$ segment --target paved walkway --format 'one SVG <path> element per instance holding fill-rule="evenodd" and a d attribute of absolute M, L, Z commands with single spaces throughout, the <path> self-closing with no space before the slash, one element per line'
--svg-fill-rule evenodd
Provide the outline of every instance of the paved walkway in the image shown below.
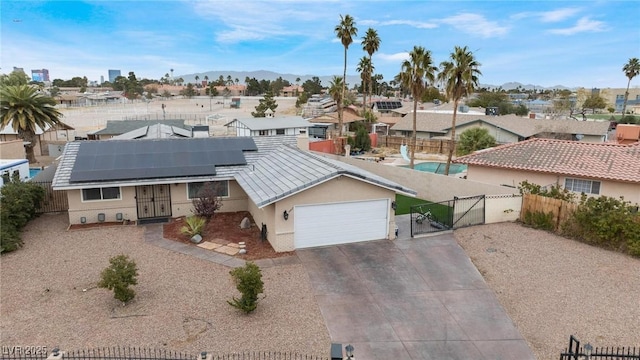
<path fill-rule="evenodd" d="M 246 262 L 244 260 L 208 249 L 163 238 L 163 229 L 162 224 L 149 224 L 147 225 L 140 225 L 145 228 L 144 237 L 144 241 L 149 244 L 183 254 L 193 256 L 208 261 L 222 265 L 232 267 L 239 267 L 244 266 Z M 262 268 L 300 263 L 299 259 L 295 256 L 287 256 L 278 258 L 256 260 L 253 262 Z"/>
<path fill-rule="evenodd" d="M 533 354 L 515 326 L 464 251 L 457 243 L 451 233 L 409 240 L 401 227 L 398 241 L 384 240 L 300 250 L 296 251 L 309 275 L 317 302 L 327 325 L 332 342 L 354 345 L 356 358 L 369 360 L 406 359 L 535 359 Z"/>

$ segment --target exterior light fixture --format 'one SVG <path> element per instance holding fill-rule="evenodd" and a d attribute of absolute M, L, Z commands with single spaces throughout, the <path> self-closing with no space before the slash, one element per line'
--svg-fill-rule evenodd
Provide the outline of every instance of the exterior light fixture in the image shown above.
<path fill-rule="evenodd" d="M 288 220 L 289 216 L 289 214 L 287 210 L 284 210 L 283 215 L 283 217 L 285 221 Z"/>
<path fill-rule="evenodd" d="M 395 210 L 397 209 L 397 205 L 396 201 L 392 201 L 391 203 L 391 207 L 394 211 Z"/>
<path fill-rule="evenodd" d="M 354 347 L 350 344 L 346 345 L 348 346 L 345 346 L 346 355 L 347 359 L 353 359 L 354 354 L 353 356 Z"/>
<path fill-rule="evenodd" d="M 585 359 L 590 360 L 593 348 L 591 344 L 589 343 L 587 343 L 584 347 L 584 351 Z"/>

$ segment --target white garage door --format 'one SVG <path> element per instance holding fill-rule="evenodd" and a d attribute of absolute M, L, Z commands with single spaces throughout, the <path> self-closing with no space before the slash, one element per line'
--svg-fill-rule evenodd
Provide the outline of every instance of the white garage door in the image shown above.
<path fill-rule="evenodd" d="M 389 208 L 388 199 L 375 200 L 302 206 L 296 206 L 294 212 L 295 217 L 294 232 L 294 243 L 296 248 L 302 248 L 383 239 L 388 236 L 388 220 Z"/>

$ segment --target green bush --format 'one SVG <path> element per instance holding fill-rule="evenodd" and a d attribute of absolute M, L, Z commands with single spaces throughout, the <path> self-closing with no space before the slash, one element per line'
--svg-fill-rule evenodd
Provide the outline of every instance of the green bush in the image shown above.
<path fill-rule="evenodd" d="M 125 255 L 119 255 L 111 258 L 109 261 L 111 265 L 103 270 L 101 274 L 101 280 L 98 284 L 98 287 L 102 288 L 106 288 L 114 291 L 114 298 L 126 303 L 135 297 L 135 291 L 128 286 L 137 284 L 137 267 L 134 261 L 129 259 L 129 257 Z"/>
<path fill-rule="evenodd" d="M 260 268 L 252 262 L 247 262 L 245 266 L 233 269 L 230 273 L 237 288 L 241 295 L 240 299 L 233 297 L 231 301 L 226 301 L 231 305 L 243 311 L 248 314 L 256 309 L 259 294 L 263 293 L 263 282 L 261 278 L 262 276 Z"/>
<path fill-rule="evenodd" d="M 563 235 L 581 240 L 585 242 L 603 247 L 620 251 L 636 256 L 640 256 L 640 216 L 637 211 L 637 207 L 621 198 L 617 199 L 611 197 L 601 196 L 597 198 L 587 196 L 583 194 L 578 207 L 571 217 L 561 228 Z"/>
<path fill-rule="evenodd" d="M 576 194 L 564 188 L 558 184 L 554 184 L 550 187 L 543 187 L 539 185 L 534 183 L 530 183 L 526 180 L 519 183 L 519 189 L 521 194 L 531 194 L 543 196 L 566 201 L 572 202 L 575 200 Z"/>
<path fill-rule="evenodd" d="M 553 212 L 546 213 L 542 212 L 534 212 L 526 211 L 523 219 L 524 223 L 531 226 L 535 228 L 550 231 L 556 230 L 555 229 Z"/>
<path fill-rule="evenodd" d="M 14 179 L 4 184 L 0 190 L 0 211 L 1 215 L 0 220 L 0 253 L 13 251 L 20 247 L 22 243 L 20 232 L 29 221 L 37 216 L 36 212 L 45 197 L 45 189 L 36 184 L 28 182 L 23 182 L 18 179 Z"/>
<path fill-rule="evenodd" d="M 192 237 L 197 234 L 201 235 L 205 225 L 206 225 L 206 218 L 201 217 L 197 216 L 190 216 L 185 219 L 186 225 L 182 226 L 180 230 L 181 233 L 190 237 Z"/>

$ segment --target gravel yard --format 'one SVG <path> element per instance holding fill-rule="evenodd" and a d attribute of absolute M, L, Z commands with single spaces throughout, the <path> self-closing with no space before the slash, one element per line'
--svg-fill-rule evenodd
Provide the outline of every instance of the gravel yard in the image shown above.
<path fill-rule="evenodd" d="M 502 223 L 460 229 L 455 231 L 455 237 L 477 267 L 529 344 L 538 359 L 557 359 L 568 344 L 570 335 L 575 335 L 583 344 L 589 342 L 594 346 L 640 346 L 640 260 L 557 236 L 550 233 L 525 227 L 515 223 Z"/>
<path fill-rule="evenodd" d="M 0 343 L 4 346 L 43 346 L 74 350 L 107 346 L 134 346 L 160 348 L 197 353 L 203 350 L 218 353 L 244 351 L 297 351 L 306 354 L 327 355 L 330 345 L 329 335 L 313 296 L 308 277 L 302 265 L 278 266 L 262 270 L 266 297 L 260 301 L 256 312 L 246 316 L 225 302 L 238 293 L 230 279 L 229 268 L 149 245 L 143 242 L 143 227 L 127 226 L 67 231 L 67 216 L 63 215 L 42 215 L 28 225 L 23 235 L 25 246 L 15 252 L 2 256 L 0 266 Z M 108 266 L 109 257 L 125 253 L 136 261 L 139 269 L 138 285 L 134 287 L 137 296 L 131 303 L 123 307 L 108 290 L 95 287 L 102 269 Z"/>

